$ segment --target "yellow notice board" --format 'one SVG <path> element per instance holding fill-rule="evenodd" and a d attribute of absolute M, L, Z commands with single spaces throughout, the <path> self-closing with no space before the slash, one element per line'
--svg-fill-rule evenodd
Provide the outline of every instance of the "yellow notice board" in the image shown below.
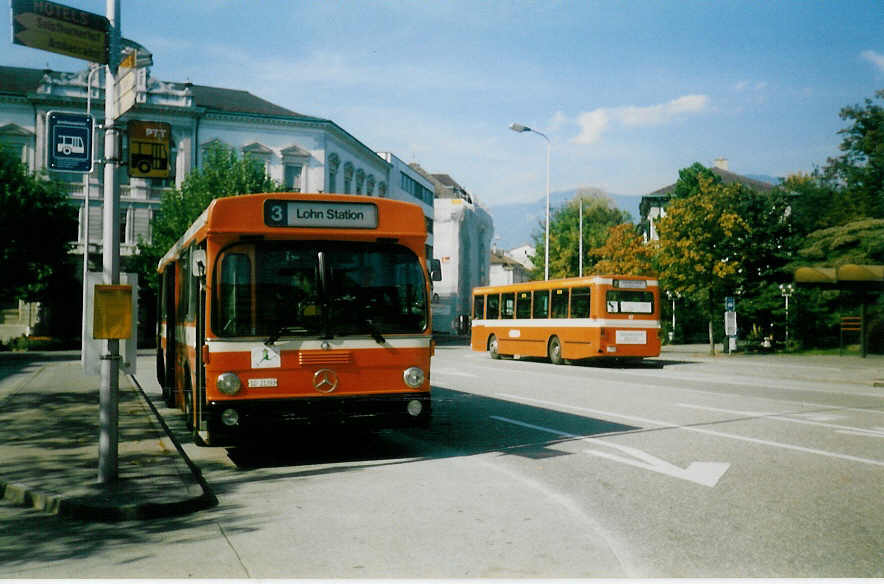
<path fill-rule="evenodd" d="M 93 339 L 128 339 L 132 332 L 132 285 L 94 285 Z"/>

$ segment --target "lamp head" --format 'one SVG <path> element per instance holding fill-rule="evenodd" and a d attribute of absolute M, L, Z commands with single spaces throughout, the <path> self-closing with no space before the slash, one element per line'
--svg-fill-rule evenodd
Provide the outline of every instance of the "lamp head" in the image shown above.
<path fill-rule="evenodd" d="M 527 132 L 532 130 L 528 127 L 514 122 L 509 125 L 509 127 L 512 131 L 519 132 Z"/>

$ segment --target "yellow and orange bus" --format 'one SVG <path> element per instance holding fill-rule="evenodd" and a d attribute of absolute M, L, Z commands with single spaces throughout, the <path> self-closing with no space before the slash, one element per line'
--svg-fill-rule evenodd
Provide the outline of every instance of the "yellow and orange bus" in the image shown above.
<path fill-rule="evenodd" d="M 660 312 L 658 280 L 652 277 L 605 275 L 519 283 L 510 285 L 478 287 L 473 290 L 471 346 L 474 351 L 488 351 L 493 359 L 513 355 L 549 358 L 552 363 L 560 364 L 566 361 L 599 358 L 635 359 L 658 356 L 660 352 Z"/>
<path fill-rule="evenodd" d="M 427 424 L 431 412 L 430 389 L 431 326 L 424 215 L 419 206 L 393 200 L 346 195 L 273 193 L 215 199 L 157 265 L 162 284 L 159 299 L 157 372 L 167 404 L 181 408 L 198 442 L 213 445 L 235 444 L 244 431 L 278 424 L 365 423 L 373 427 Z"/>

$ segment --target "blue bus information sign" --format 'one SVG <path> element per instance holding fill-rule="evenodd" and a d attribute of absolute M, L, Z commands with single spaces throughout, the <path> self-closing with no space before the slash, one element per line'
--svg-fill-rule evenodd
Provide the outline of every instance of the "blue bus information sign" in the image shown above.
<path fill-rule="evenodd" d="M 92 148 L 93 120 L 91 115 L 61 112 L 49 112 L 47 116 L 47 163 L 49 169 L 66 172 L 91 173 L 93 164 Z"/>

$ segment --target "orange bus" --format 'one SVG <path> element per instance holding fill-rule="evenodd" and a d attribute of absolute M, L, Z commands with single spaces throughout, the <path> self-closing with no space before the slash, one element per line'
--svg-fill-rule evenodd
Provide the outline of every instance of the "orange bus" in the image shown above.
<path fill-rule="evenodd" d="M 424 215 L 418 205 L 392 200 L 348 195 L 275 193 L 216 198 L 158 264 L 162 288 L 159 297 L 157 373 L 167 404 L 182 409 L 197 441 L 210 445 L 235 444 L 244 431 L 278 424 L 365 423 L 375 427 L 427 424 L 431 413 L 430 388 L 431 326 Z"/>
<path fill-rule="evenodd" d="M 650 277 L 606 275 L 519 283 L 510 285 L 478 287 L 473 290 L 471 346 L 474 351 L 488 351 L 493 359 L 511 355 L 545 357 L 556 365 L 566 361 L 597 358 L 637 359 L 658 356 L 660 352 L 660 317 L 658 280 Z"/>

